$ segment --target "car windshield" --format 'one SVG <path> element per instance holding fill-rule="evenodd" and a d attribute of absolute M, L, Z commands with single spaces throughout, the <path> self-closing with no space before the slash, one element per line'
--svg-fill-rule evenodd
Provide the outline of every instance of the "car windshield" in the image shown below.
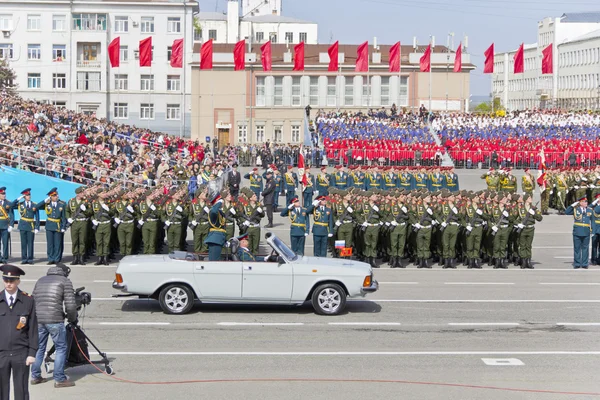
<path fill-rule="evenodd" d="M 295 261 L 296 260 L 298 256 L 283 242 L 277 237 L 273 237 L 273 243 L 278 251 L 280 251 L 284 257 L 291 261 Z"/>

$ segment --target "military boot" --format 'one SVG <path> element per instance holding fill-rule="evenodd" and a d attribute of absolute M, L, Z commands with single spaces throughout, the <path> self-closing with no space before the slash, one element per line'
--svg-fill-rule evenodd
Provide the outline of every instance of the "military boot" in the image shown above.
<path fill-rule="evenodd" d="M 70 264 L 71 265 L 79 265 L 80 263 L 80 256 L 78 255 L 74 255 L 74 259 L 73 260 Z"/>
<path fill-rule="evenodd" d="M 534 269 L 534 267 L 531 263 L 531 259 L 529 257 L 526 262 L 528 270 L 529 269 Z"/>
<path fill-rule="evenodd" d="M 105 261 L 105 257 L 103 256 L 99 256 L 99 258 L 96 263 L 93 264 L 95 265 L 104 265 Z"/>
<path fill-rule="evenodd" d="M 477 257 L 477 259 L 474 259 L 474 268 L 477 269 L 482 269 L 482 267 L 480 263 L 480 261 Z"/>

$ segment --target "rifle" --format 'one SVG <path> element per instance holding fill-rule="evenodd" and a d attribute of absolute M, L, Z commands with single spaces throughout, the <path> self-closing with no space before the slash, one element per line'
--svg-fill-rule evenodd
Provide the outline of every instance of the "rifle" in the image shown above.
<path fill-rule="evenodd" d="M 503 214 L 504 211 L 508 212 L 508 205 L 500 214 L 499 220 L 496 222 L 494 226 L 502 225 L 501 224 L 501 223 L 505 217 Z M 492 236 L 495 236 L 497 232 L 492 229 Z M 507 222 L 508 224 L 508 221 Z"/>
<path fill-rule="evenodd" d="M 450 220 L 453 220 L 455 215 L 453 210 L 450 207 L 450 211 L 445 221 L 446 227 L 448 223 L 453 222 Z M 440 231 L 442 231 L 446 228 L 445 227 L 443 224 L 440 228 Z M 454 209 L 456 206 L 455 204 Z"/>
<path fill-rule="evenodd" d="M 94 219 L 99 222 L 100 222 L 99 220 L 103 215 L 105 212 L 105 211 L 101 204 L 100 206 L 100 210 L 95 214 Z M 93 225 L 92 228 L 94 231 L 97 230 L 97 229 L 99 225 Z"/>
<path fill-rule="evenodd" d="M 529 221 L 531 215 L 528 211 L 527 214 L 521 223 L 522 225 L 526 226 Z M 539 200 L 534 207 L 530 208 L 535 211 L 536 209 L 537 211 L 537 205 L 539 204 Z M 522 228 L 517 228 L 516 232 L 521 234 Z"/>
<path fill-rule="evenodd" d="M 127 207 L 131 205 L 129 204 L 128 204 L 124 207 L 123 211 L 120 212 L 119 215 L 118 219 L 122 221 L 125 216 L 128 212 Z M 115 222 L 113 225 L 114 228 L 117 228 L 119 224 Z"/>
<path fill-rule="evenodd" d="M 472 216 L 467 225 L 467 226 L 471 226 L 475 223 L 476 219 L 478 219 L 477 208 L 474 212 L 473 216 Z M 466 236 L 469 236 L 471 232 L 467 228 L 466 232 Z"/>
<path fill-rule="evenodd" d="M 338 219 L 339 222 L 343 223 L 344 220 L 349 218 L 354 219 L 349 215 L 348 214 L 348 207 L 350 207 L 349 204 L 346 208 L 345 206 L 344 213 Z M 335 225 L 334 226 L 334 233 L 336 233 L 339 227 L 337 224 Z M 343 206 L 343 201 L 342 204 Z"/>
<path fill-rule="evenodd" d="M 370 205 L 369 204 L 370 209 L 369 213 L 366 218 L 365 221 L 365 223 L 370 223 L 368 222 L 372 216 L 374 210 L 372 206 Z M 368 226 L 361 225 L 361 231 L 364 232 L 366 231 L 367 227 Z"/>
<path fill-rule="evenodd" d="M 425 210 L 424 213 L 421 218 L 419 222 L 419 225 L 422 225 L 429 217 L 430 219 L 429 213 L 428 215 L 427 209 L 423 209 Z M 418 232 L 420 228 L 413 227 L 413 232 Z"/>

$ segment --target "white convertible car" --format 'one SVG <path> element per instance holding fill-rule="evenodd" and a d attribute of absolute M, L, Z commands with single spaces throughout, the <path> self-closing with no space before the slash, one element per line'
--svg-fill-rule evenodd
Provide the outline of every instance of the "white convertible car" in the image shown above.
<path fill-rule="evenodd" d="M 317 258 L 297 255 L 275 235 L 266 233 L 267 243 L 273 248 L 271 255 L 276 255 L 277 262 L 239 261 L 235 255 L 238 244 L 234 238 L 229 242 L 231 254 L 226 261 L 207 261 L 195 253 L 178 252 L 167 255 L 141 255 L 124 257 L 119 264 L 112 287 L 126 293 L 114 297 L 133 296 L 158 299 L 164 312 L 170 314 L 185 314 L 191 310 L 196 299 L 204 303 L 259 304 L 278 304 L 301 305 L 310 300 L 316 313 L 326 315 L 335 315 L 344 311 L 347 297 L 361 297 L 378 290 L 378 282 L 374 280 L 372 268 L 368 264 L 345 259 Z"/>

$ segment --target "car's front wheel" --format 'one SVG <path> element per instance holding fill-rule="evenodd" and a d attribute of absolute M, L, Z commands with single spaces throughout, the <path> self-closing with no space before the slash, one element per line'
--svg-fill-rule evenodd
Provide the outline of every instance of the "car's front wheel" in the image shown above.
<path fill-rule="evenodd" d="M 340 313 L 345 309 L 346 303 L 346 293 L 340 285 L 332 283 L 319 285 L 314 291 L 312 297 L 312 304 L 316 313 L 322 315 L 336 315 Z"/>
<path fill-rule="evenodd" d="M 159 302 L 162 309 L 166 314 L 185 314 L 190 311 L 194 304 L 194 293 L 187 285 L 179 284 L 171 284 L 162 289 L 159 295 Z"/>

